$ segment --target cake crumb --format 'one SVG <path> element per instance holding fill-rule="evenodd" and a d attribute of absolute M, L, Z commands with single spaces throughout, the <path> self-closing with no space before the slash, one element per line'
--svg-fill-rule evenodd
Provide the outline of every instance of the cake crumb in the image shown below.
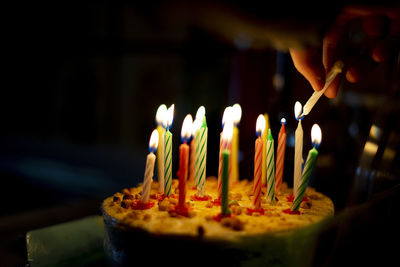
<path fill-rule="evenodd" d="M 131 194 L 132 193 L 132 189 L 130 188 L 124 188 L 122 192 L 124 194 Z"/>
<path fill-rule="evenodd" d="M 236 206 L 240 205 L 239 204 L 237 200 L 230 200 L 228 204 L 229 207 Z"/>
<path fill-rule="evenodd" d="M 151 220 L 152 217 L 151 214 L 145 214 L 143 218 L 144 221 L 148 221 Z"/>
<path fill-rule="evenodd" d="M 124 194 L 123 199 L 124 200 L 129 200 L 134 199 L 134 196 L 130 194 Z"/>
<path fill-rule="evenodd" d="M 301 201 L 300 207 L 304 209 L 310 209 L 312 205 L 311 202 L 312 201 L 303 201 L 302 203 Z"/>
<path fill-rule="evenodd" d="M 242 212 L 242 208 L 239 206 L 233 206 L 231 209 L 232 213 L 236 215 L 240 215 Z"/>
<path fill-rule="evenodd" d="M 172 204 L 174 205 L 178 204 L 178 200 L 174 198 L 170 198 L 168 201 Z"/>
<path fill-rule="evenodd" d="M 170 204 L 171 203 L 167 200 L 164 200 L 158 203 L 159 209 L 161 211 L 167 211 L 167 209 Z"/>
<path fill-rule="evenodd" d="M 123 200 L 121 203 L 121 207 L 127 209 L 129 208 L 132 203 L 132 201 L 130 200 Z"/>
<path fill-rule="evenodd" d="M 134 211 L 130 212 L 128 215 L 127 213 L 127 218 L 130 219 L 134 220 L 141 219 L 141 217 L 139 213 L 140 212 Z"/>

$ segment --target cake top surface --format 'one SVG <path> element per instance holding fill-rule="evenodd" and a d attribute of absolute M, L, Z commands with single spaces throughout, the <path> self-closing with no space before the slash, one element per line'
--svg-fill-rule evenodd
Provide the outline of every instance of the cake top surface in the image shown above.
<path fill-rule="evenodd" d="M 291 191 L 286 184 L 282 184 L 281 192 L 276 196 L 274 205 L 268 203 L 263 191 L 261 211 L 254 211 L 252 198 L 253 184 L 247 180 L 243 180 L 231 186 L 229 193 L 229 204 L 231 216 L 224 219 L 218 216 L 221 212 L 221 207 L 216 200 L 218 196 L 217 189 L 217 181 L 215 177 L 208 177 L 206 184 L 206 193 L 210 200 L 200 201 L 194 198 L 197 191 L 189 181 L 186 196 L 186 204 L 189 209 L 187 216 L 182 216 L 174 212 L 174 208 L 178 201 L 178 181 L 173 179 L 173 187 L 175 194 L 169 198 L 165 198 L 157 192 L 158 184 L 153 182 L 151 191 L 150 200 L 152 207 L 148 209 L 135 209 L 135 205 L 141 200 L 142 186 L 126 189 L 104 200 L 102 207 L 105 214 L 117 220 L 119 225 L 133 229 L 144 230 L 152 234 L 169 235 L 200 236 L 204 238 L 222 240 L 239 240 L 246 237 L 263 234 L 283 234 L 318 222 L 334 214 L 334 206 L 330 198 L 308 187 L 299 210 L 299 214 L 291 214 L 286 212 L 291 208 L 293 197 Z"/>

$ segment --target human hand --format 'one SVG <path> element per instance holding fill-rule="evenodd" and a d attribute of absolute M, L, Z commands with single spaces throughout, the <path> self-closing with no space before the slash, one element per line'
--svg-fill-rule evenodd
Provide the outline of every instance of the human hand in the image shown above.
<path fill-rule="evenodd" d="M 384 61 L 388 58 L 390 50 L 400 35 L 400 7 L 382 7 L 350 6 L 343 9 L 331 27 L 327 32 L 322 41 L 322 61 L 321 58 L 321 47 L 314 47 L 302 50 L 294 49 L 289 50 L 295 67 L 310 83 L 314 90 L 318 91 L 323 88 L 325 81 L 325 76 L 329 71 L 333 64 L 338 59 L 342 59 L 345 63 L 346 70 L 344 74 L 349 82 L 355 83 L 367 72 L 373 62 L 379 63 Z M 325 91 L 325 95 L 329 98 L 333 98 L 337 95 L 339 84 L 339 75 Z M 355 38 L 348 40 L 350 33 L 356 28 L 361 28 L 363 36 L 361 41 Z M 366 60 L 364 55 L 368 55 L 370 59 Z M 356 37 L 360 37 L 359 31 Z"/>

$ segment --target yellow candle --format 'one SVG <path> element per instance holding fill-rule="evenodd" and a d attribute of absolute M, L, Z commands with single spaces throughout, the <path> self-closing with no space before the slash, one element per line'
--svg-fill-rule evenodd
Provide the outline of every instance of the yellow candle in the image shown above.
<path fill-rule="evenodd" d="M 263 144 L 262 163 L 262 183 L 263 185 L 266 184 L 266 145 L 267 142 L 266 142 L 268 134 L 268 131 L 270 127 L 269 121 L 269 117 L 267 113 L 264 114 L 265 122 L 265 129 L 262 135 Z"/>
<path fill-rule="evenodd" d="M 241 108 L 239 104 L 236 104 L 232 106 L 234 127 L 233 126 L 232 140 L 231 161 L 231 175 L 230 179 L 231 183 L 237 182 L 239 178 L 239 132 L 238 125 L 241 119 L 242 112 Z"/>

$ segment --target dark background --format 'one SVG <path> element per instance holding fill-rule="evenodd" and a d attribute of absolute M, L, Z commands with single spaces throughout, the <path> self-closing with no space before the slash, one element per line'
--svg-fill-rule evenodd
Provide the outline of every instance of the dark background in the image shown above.
<path fill-rule="evenodd" d="M 266 21 L 284 35 L 285 31 L 293 35 L 280 46 L 272 41 L 262 44 L 254 42 L 244 34 L 230 40 L 194 19 L 190 20 L 192 8 L 183 18 L 175 2 L 156 1 L 146 4 L 57 4 L 14 7 L 6 31 L 4 58 L 4 80 L 0 102 L 0 200 L 3 204 L 0 213 L 3 229 L 11 229 L 5 239 L 3 250 L 11 262 L 18 262 L 23 256 L 23 235 L 25 231 L 99 212 L 101 200 L 125 187 L 134 186 L 142 180 L 150 135 L 155 126 L 155 113 L 160 104 L 175 105 L 173 152 L 173 174 L 177 172 L 181 124 L 187 112 L 194 116 L 200 104 L 205 106 L 209 131 L 207 163 L 207 176 L 216 175 L 218 167 L 218 147 L 222 113 L 226 106 L 241 103 L 243 113 L 240 128 L 240 178 L 252 179 L 256 119 L 259 113 L 269 113 L 272 133 L 276 143 L 282 117 L 286 117 L 288 138 L 285 162 L 284 181 L 292 184 L 295 121 L 293 111 L 295 100 L 305 104 L 312 92 L 311 85 L 295 70 L 286 46 L 293 41 L 308 45 L 323 34 L 328 24 L 340 9 L 342 3 L 338 3 L 323 15 L 310 11 L 308 4 L 288 7 L 278 3 L 273 5 L 234 3 L 229 5 L 244 13 Z M 311 147 L 310 132 L 312 124 L 319 123 L 323 136 L 317 163 L 311 178 L 311 185 L 332 198 L 338 211 L 369 199 L 373 193 L 390 188 L 399 182 L 399 133 L 398 54 L 393 53 L 387 62 L 376 66 L 357 84 L 342 83 L 339 96 L 332 101 L 323 97 L 303 121 L 304 137 L 304 158 Z M 379 149 L 366 166 L 368 179 L 359 174 L 363 149 L 373 123 L 382 129 L 381 139 L 375 140 Z M 383 155 L 387 146 L 394 150 L 394 156 L 384 162 Z M 305 31 L 293 34 L 293 27 L 300 24 Z M 280 85 L 275 82 L 278 76 L 285 82 Z M 278 38 L 272 33 L 270 39 Z M 215 20 L 215 25 L 224 24 Z"/>

